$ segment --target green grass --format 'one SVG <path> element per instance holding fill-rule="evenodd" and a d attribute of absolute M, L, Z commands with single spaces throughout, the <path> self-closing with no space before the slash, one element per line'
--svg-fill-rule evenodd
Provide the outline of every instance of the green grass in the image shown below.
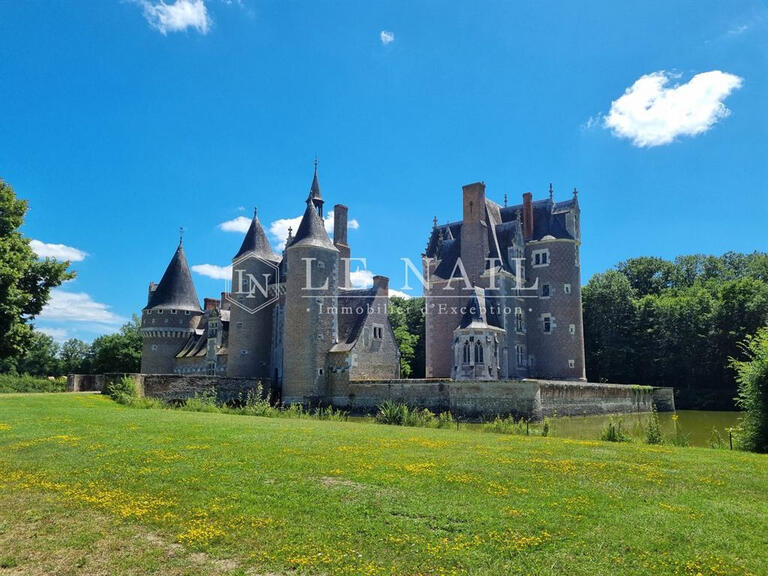
<path fill-rule="evenodd" d="M 0 574 L 56 573 L 185 574 L 470 574 L 474 575 L 545 574 L 593 575 L 598 574 L 764 574 L 768 559 L 764 528 L 768 525 L 768 457 L 741 452 L 480 433 L 476 431 L 388 426 L 379 424 L 249 416 L 124 407 L 101 395 L 55 394 L 0 396 L 0 559 L 16 567 L 0 570 Z"/>

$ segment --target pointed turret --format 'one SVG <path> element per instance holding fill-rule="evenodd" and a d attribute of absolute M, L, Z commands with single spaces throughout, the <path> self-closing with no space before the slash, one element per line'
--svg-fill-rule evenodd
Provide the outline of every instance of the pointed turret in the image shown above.
<path fill-rule="evenodd" d="M 195 311 L 201 311 L 199 301 L 181 241 L 160 282 L 150 295 L 146 309 L 171 309 Z"/>
<path fill-rule="evenodd" d="M 307 207 L 294 237 L 289 247 L 292 248 L 301 245 L 310 245 L 328 248 L 336 250 L 325 229 L 324 223 L 310 198 L 307 202 Z"/>
<path fill-rule="evenodd" d="M 273 261 L 278 263 L 281 257 L 274 253 L 261 224 L 258 218 L 256 209 L 254 209 L 254 215 L 252 221 L 241 246 L 239 250 L 232 260 L 235 260 L 247 253 L 252 253 L 256 256 L 263 259 Z"/>
<path fill-rule="evenodd" d="M 307 201 L 312 203 L 321 219 L 323 216 L 323 207 L 324 201 L 322 198 L 318 178 L 318 171 L 317 173 L 318 163 L 317 158 L 315 158 L 313 179 Z"/>

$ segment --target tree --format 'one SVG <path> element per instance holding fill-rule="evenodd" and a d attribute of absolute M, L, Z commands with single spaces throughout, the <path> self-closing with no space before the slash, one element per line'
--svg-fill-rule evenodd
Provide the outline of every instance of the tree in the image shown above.
<path fill-rule="evenodd" d="M 49 336 L 33 329 L 27 349 L 22 357 L 18 361 L 16 365 L 16 371 L 20 374 L 28 374 L 32 376 L 61 376 L 61 364 L 59 361 L 59 345 Z"/>
<path fill-rule="evenodd" d="M 586 369 L 588 379 L 592 381 L 608 381 L 620 383 L 632 383 L 634 373 L 631 369 L 634 349 L 633 329 L 635 316 L 634 291 L 626 276 L 616 271 L 610 271 L 593 276 L 582 291 L 586 356 Z"/>
<path fill-rule="evenodd" d="M 48 300 L 51 289 L 60 285 L 63 281 L 73 278 L 74 274 L 68 271 L 69 262 L 60 262 L 49 258 L 39 260 L 31 248 L 28 239 L 23 236 L 20 231 L 27 209 L 27 202 L 17 199 L 13 189 L 0 179 L 0 365 L 6 369 L 11 368 L 15 359 L 20 359 L 32 343 L 33 334 L 30 322 L 42 309 Z"/>
<path fill-rule="evenodd" d="M 140 329 L 140 320 L 135 314 L 131 321 L 122 326 L 118 333 L 102 336 L 94 341 L 92 347 L 92 368 L 95 373 L 137 373 L 140 369 L 142 349 L 142 341 Z"/>
<path fill-rule="evenodd" d="M 746 339 L 743 345 L 747 360 L 730 360 L 737 374 L 738 390 L 737 405 L 745 411 L 740 430 L 740 443 L 745 449 L 763 453 L 768 452 L 768 328 L 763 328 L 755 334 Z"/>
<path fill-rule="evenodd" d="M 389 308 L 389 317 L 401 355 L 401 373 L 403 377 L 423 378 L 425 374 L 425 325 L 424 298 L 416 298 L 406 299 L 395 297 L 390 299 Z"/>
<path fill-rule="evenodd" d="M 61 363 L 61 369 L 64 374 L 83 373 L 90 373 L 91 346 L 85 342 L 74 338 L 68 340 L 62 344 L 59 355 Z"/>

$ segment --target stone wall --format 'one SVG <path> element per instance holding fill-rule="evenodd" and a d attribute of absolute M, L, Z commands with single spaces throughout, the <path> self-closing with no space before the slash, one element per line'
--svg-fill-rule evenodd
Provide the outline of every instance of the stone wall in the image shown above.
<path fill-rule="evenodd" d="M 487 419 L 502 415 L 540 419 L 546 417 L 641 412 L 648 412 L 654 403 L 660 412 L 675 410 L 673 390 L 669 388 L 656 388 L 626 385 L 589 383 L 580 381 L 510 380 L 497 381 L 401 380 L 349 381 L 348 393 L 335 396 L 330 400 L 335 407 L 357 413 L 371 412 L 387 400 L 405 403 L 413 407 L 426 408 L 436 413 L 449 411 L 456 416 L 472 419 Z M 217 401 L 224 403 L 243 399 L 262 382 L 258 379 L 206 376 L 119 374 L 101 375 L 69 375 L 68 390 L 99 390 L 112 379 L 130 376 L 136 381 L 138 394 L 171 402 L 182 401 L 212 390 L 216 391 Z M 264 381 L 264 390 L 268 389 L 269 383 Z"/>

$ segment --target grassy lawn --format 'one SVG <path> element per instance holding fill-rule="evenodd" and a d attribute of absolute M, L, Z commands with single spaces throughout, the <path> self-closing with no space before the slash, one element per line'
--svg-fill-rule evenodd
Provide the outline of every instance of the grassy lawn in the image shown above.
<path fill-rule="evenodd" d="M 766 574 L 768 570 L 768 457 L 720 450 L 630 445 L 449 430 L 392 427 L 383 425 L 125 408 L 102 396 L 81 394 L 13 395 L 0 396 L 0 575 L 11 574 L 344 574 L 557 574 L 580 575 L 611 574 Z"/>

